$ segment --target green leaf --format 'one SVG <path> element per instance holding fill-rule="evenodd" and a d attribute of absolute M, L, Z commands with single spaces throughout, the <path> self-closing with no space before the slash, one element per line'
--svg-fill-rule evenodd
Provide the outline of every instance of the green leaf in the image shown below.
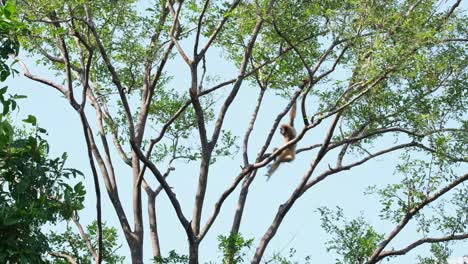
<path fill-rule="evenodd" d="M 14 2 L 15 1 L 7 1 L 7 2 L 3 9 L 4 9 L 5 16 L 9 18 L 14 14 L 16 10 L 16 6 Z"/>
<path fill-rule="evenodd" d="M 16 93 L 13 97 L 13 99 L 24 99 L 28 97 L 25 95 L 16 95 Z"/>
<path fill-rule="evenodd" d="M 1 88 L 0 89 L 0 95 L 2 95 L 6 93 L 8 87 L 6 86 Z"/>
<path fill-rule="evenodd" d="M 32 115 L 28 115 L 28 118 L 26 119 L 21 120 L 23 121 L 23 122 L 32 124 L 34 126 L 37 124 L 37 120 L 35 116 Z"/>

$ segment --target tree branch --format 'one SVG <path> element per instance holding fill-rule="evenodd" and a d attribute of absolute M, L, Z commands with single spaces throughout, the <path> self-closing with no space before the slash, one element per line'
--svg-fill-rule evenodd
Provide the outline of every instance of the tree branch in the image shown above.
<path fill-rule="evenodd" d="M 421 245 L 428 243 L 437 243 L 451 241 L 468 239 L 468 233 L 466 234 L 455 234 L 437 238 L 422 238 L 399 250 L 383 251 L 379 256 L 376 261 L 377 262 L 387 257 L 391 256 L 395 256 L 404 255 L 406 254 L 415 248 Z"/>
<path fill-rule="evenodd" d="M 75 212 L 72 217 L 72 220 L 75 224 L 76 225 L 80 236 L 83 240 L 89 252 L 90 253 L 94 260 L 97 260 L 98 256 L 95 251 L 92 245 L 92 244 L 79 221 L 77 216 Z"/>
<path fill-rule="evenodd" d="M 304 192 L 312 187 L 324 179 L 328 176 L 345 170 L 349 170 L 354 167 L 361 165 L 370 160 L 382 155 L 398 150 L 410 147 L 414 147 L 418 143 L 412 142 L 404 144 L 398 145 L 397 145 L 393 147 L 385 149 L 370 155 L 360 160 L 344 166 L 342 165 L 335 168 L 331 168 L 328 170 L 322 173 L 312 180 L 308 182 L 307 183 L 304 187 Z M 329 150 L 333 149 L 329 147 Z"/>
<path fill-rule="evenodd" d="M 260 91 L 257 101 L 257 103 L 254 110 L 250 121 L 244 137 L 243 144 L 243 154 L 244 166 L 248 166 L 249 162 L 248 155 L 248 143 L 250 135 L 254 127 L 255 122 L 263 99 L 264 94 L 266 90 L 267 89 L 261 88 Z"/>
<path fill-rule="evenodd" d="M 205 0 L 204 6 L 198 19 L 196 37 L 195 35 L 194 52 L 194 57 L 196 57 L 198 52 L 198 48 L 201 31 L 203 19 L 207 9 L 210 2 L 210 0 Z M 224 15 L 223 17 L 225 17 Z"/>
<path fill-rule="evenodd" d="M 205 54 L 219 33 L 222 29 L 224 25 L 227 21 L 229 17 L 229 15 L 224 15 L 221 21 L 219 22 L 211 36 L 209 37 L 207 42 L 198 55 L 196 56 L 195 61 L 198 62 Z M 239 0 L 234 0 L 231 4 L 227 12 L 225 13 L 229 13 L 233 11 L 241 1 Z M 197 50 L 194 51 L 197 52 Z"/>
<path fill-rule="evenodd" d="M 280 205 L 277 213 L 272 223 L 268 229 L 265 233 L 257 247 L 254 257 L 252 259 L 252 263 L 256 264 L 260 263 L 260 261 L 269 242 L 273 237 L 276 233 L 282 221 L 287 213 L 293 205 L 298 198 L 303 194 L 304 187 L 314 171 L 316 167 L 327 153 L 331 138 L 333 136 L 337 123 L 341 116 L 339 112 L 332 122 L 324 139 L 322 146 L 316 156 L 310 167 L 301 180 L 299 184 L 286 202 Z"/>
<path fill-rule="evenodd" d="M 183 214 L 180 204 L 176 197 L 176 195 L 172 192 L 171 188 L 167 183 L 163 176 L 152 162 L 148 159 L 145 156 L 138 147 L 133 141 L 131 141 L 132 147 L 139 159 L 145 163 L 147 167 L 151 170 L 154 175 L 163 188 L 171 203 L 175 211 L 180 222 L 186 231 L 187 237 L 190 241 L 194 241 L 195 237 L 192 232 L 192 229 L 190 228 L 190 224 Z"/>
<path fill-rule="evenodd" d="M 65 259 L 65 260 L 71 264 L 77 264 L 73 257 L 65 253 L 61 252 L 48 252 L 48 254 L 54 257 L 59 258 Z"/>
<path fill-rule="evenodd" d="M 457 186 L 462 183 L 468 180 L 468 174 L 463 174 L 465 175 L 459 177 L 448 185 L 432 195 L 425 198 L 422 202 L 411 209 L 408 212 L 398 224 L 377 247 L 367 261 L 366 264 L 372 264 L 377 263 L 378 259 L 382 252 L 385 248 L 400 232 L 407 224 L 413 217 L 415 215 L 422 209 L 427 205 L 431 203 L 439 198 L 443 195 Z"/>
<path fill-rule="evenodd" d="M 84 6 L 87 19 L 86 23 L 90 29 L 93 35 L 101 55 L 104 61 L 106 66 L 110 73 L 112 78 L 112 82 L 116 85 L 124 108 L 126 117 L 128 121 L 129 126 L 130 138 L 133 139 L 135 138 L 135 133 L 133 120 L 132 113 L 127 100 L 124 90 L 124 88 L 116 71 L 109 57 L 105 48 L 102 43 L 99 35 L 97 31 L 92 18 L 89 10 L 86 3 Z"/>

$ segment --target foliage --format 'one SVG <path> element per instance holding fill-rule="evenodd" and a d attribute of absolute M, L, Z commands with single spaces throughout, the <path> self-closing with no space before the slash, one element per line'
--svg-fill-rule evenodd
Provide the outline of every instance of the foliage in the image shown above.
<path fill-rule="evenodd" d="M 73 257 L 73 259 L 78 262 L 76 263 L 87 264 L 95 263 L 91 256 L 85 242 L 82 237 L 74 232 L 71 227 L 67 224 L 66 231 L 60 234 L 53 232 L 50 236 L 51 247 L 53 251 L 65 253 Z M 125 257 L 119 256 L 116 252 L 121 246 L 118 241 L 118 237 L 117 230 L 113 227 L 109 227 L 103 222 L 103 259 L 104 263 L 112 264 L 125 263 Z M 90 225 L 87 226 L 85 233 L 89 239 L 94 250 L 98 248 L 97 235 L 97 222 L 93 221 Z M 52 263 L 59 264 L 66 264 L 67 262 L 59 258 L 55 258 Z"/>
<path fill-rule="evenodd" d="M 168 256 L 166 257 L 155 257 L 152 261 L 156 264 L 168 264 L 172 263 L 177 264 L 181 264 L 188 263 L 188 256 L 186 255 L 179 255 L 175 250 L 171 250 L 168 254 Z"/>
<path fill-rule="evenodd" d="M 10 110 L 14 110 L 16 105 L 15 99 L 21 96 L 12 96 L 3 105 L 7 115 L 0 114 L 0 145 L 0 231 L 0 262 L 9 261 L 42 263 L 42 257 L 49 249 L 49 242 L 41 228 L 47 224 L 55 224 L 59 221 L 69 219 L 74 211 L 82 209 L 84 200 L 85 191 L 81 181 L 72 186 L 69 181 L 83 175 L 74 169 L 64 167 L 67 156 L 65 152 L 61 157 L 53 158 L 48 157 L 49 146 L 44 137 L 46 130 L 37 126 L 35 117 L 31 115 L 22 122 L 33 126 L 28 130 L 23 130 L 13 126 L 10 122 L 9 116 Z M 3 92 L 0 96 L 3 98 Z"/>
<path fill-rule="evenodd" d="M 365 263 L 375 248 L 383 237 L 383 235 L 378 233 L 366 222 L 362 216 L 349 221 L 344 217 L 342 209 L 338 207 L 335 212 L 325 207 L 317 209 L 321 216 L 322 228 L 333 237 L 327 243 L 327 251 L 335 251 L 338 255 L 343 256 L 341 260 L 337 259 L 336 263 L 343 264 L 341 263 L 354 264 Z"/>
<path fill-rule="evenodd" d="M 418 264 L 430 264 L 447 263 L 449 256 L 450 258 L 451 251 L 449 246 L 448 243 L 443 243 L 441 244 L 432 244 L 430 248 L 430 252 L 432 253 L 432 256 L 423 257 L 419 256 L 418 257 Z"/>
<path fill-rule="evenodd" d="M 59 221 L 69 219 L 74 211 L 82 209 L 83 205 L 85 192 L 83 184 L 79 182 L 73 185 L 69 181 L 83 175 L 74 169 L 64 167 L 67 157 L 65 153 L 59 158 L 49 158 L 49 145 L 43 137 L 46 133 L 45 129 L 39 127 L 35 117 L 30 115 L 23 122 L 32 126 L 28 131 L 12 126 L 9 116 L 10 112 L 16 108 L 16 100 L 22 96 L 13 96 L 6 100 L 0 100 L 5 110 L 0 116 L 0 213 L 0 261 L 28 262 L 43 263 L 42 257 L 49 249 L 49 241 L 41 229 L 45 224 L 55 224 Z M 4 98 L 6 89 L 2 89 L 0 98 Z"/>
<path fill-rule="evenodd" d="M 12 72 L 15 73 L 16 71 L 6 64 L 6 60 L 8 59 L 10 54 L 19 54 L 19 43 L 16 35 L 24 29 L 23 24 L 19 22 L 16 16 L 16 6 L 14 0 L 9 0 L 4 4 L 0 4 L 0 68 L 0 82 L 6 81 L 5 80 Z"/>
<path fill-rule="evenodd" d="M 308 256 L 304 257 L 304 259 L 300 261 L 296 261 L 294 260 L 296 252 L 297 251 L 293 248 L 289 248 L 289 253 L 286 257 L 277 252 L 273 254 L 273 257 L 266 263 L 273 264 L 310 264 L 312 259 L 311 256 Z"/>
<path fill-rule="evenodd" d="M 220 235 L 218 237 L 218 247 L 223 253 L 223 263 L 229 263 L 234 264 L 239 263 L 243 263 L 246 253 L 244 250 L 250 249 L 253 243 L 254 239 L 246 239 L 239 233 L 235 233 L 228 236 Z"/>

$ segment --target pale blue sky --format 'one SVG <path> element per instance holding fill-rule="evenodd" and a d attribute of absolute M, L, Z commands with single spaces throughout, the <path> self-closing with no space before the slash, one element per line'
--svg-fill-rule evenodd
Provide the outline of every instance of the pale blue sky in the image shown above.
<path fill-rule="evenodd" d="M 324 243 L 329 237 L 321 228 L 317 208 L 323 206 L 334 207 L 339 205 L 350 218 L 359 216 L 362 211 L 366 219 L 380 232 L 387 233 L 392 229 L 392 225 L 381 222 L 377 216 L 380 208 L 376 196 L 364 196 L 363 191 L 370 185 L 382 186 L 400 180 L 400 176 L 392 174 L 399 152 L 376 159 L 358 168 L 332 176 L 314 187 L 298 201 L 283 222 L 276 236 L 271 242 L 265 255 L 265 260 L 275 252 L 281 251 L 286 256 L 291 246 L 297 250 L 296 258 L 300 259 L 310 254 L 314 263 L 334 263 L 334 255 L 326 251 Z M 88 225 L 95 217 L 95 201 L 93 185 L 82 130 L 78 116 L 61 96 L 53 89 L 18 76 L 7 81 L 11 93 L 26 94 L 28 98 L 19 102 L 21 109 L 18 120 L 28 114 L 36 115 L 40 126 L 46 128 L 49 133 L 48 140 L 51 146 L 51 155 L 56 156 L 68 151 L 69 159 L 67 166 L 81 170 L 85 175 L 84 182 L 88 191 L 85 209 L 80 213 L 82 225 Z M 240 232 L 247 238 L 255 238 L 257 243 L 269 225 L 279 205 L 285 201 L 302 176 L 316 152 L 307 152 L 299 155 L 294 163 L 282 166 L 273 176 L 270 181 L 266 182 L 261 172 L 251 186 Z M 158 223 L 162 251 L 166 253 L 172 249 L 184 255 L 188 250 L 185 235 L 166 196 L 162 193 L 157 199 Z M 223 159 L 211 167 L 203 218 L 211 214 L 214 202 L 237 174 L 242 163 L 240 151 L 235 160 Z M 198 172 L 198 163 L 188 164 L 175 162 L 176 169 L 168 180 L 181 202 L 185 214 L 190 219 Z M 201 245 L 201 262 L 220 259 L 221 253 L 217 251 L 217 235 L 229 233 L 238 195 L 237 190 L 225 203 L 217 220 Z M 242 139 L 259 92 L 245 83 L 236 100 L 231 107 L 226 118 L 226 127 Z M 270 91 L 266 93 L 265 103 L 260 110 L 259 117 L 250 141 L 250 159 L 255 158 L 257 148 L 262 144 L 274 118 L 286 102 Z M 132 222 L 131 201 L 131 172 L 121 161 L 114 151 L 113 158 L 117 174 L 120 195 L 130 221 Z M 209 54 L 208 71 L 220 76 L 223 81 L 237 76 L 235 68 L 223 61 L 216 51 Z M 128 247 L 121 232 L 112 206 L 103 188 L 103 218 L 108 224 L 117 227 L 122 244 L 121 254 L 126 255 L 129 262 Z M 186 78 L 178 78 L 170 85 L 186 91 L 189 78 L 187 66 L 178 59 L 168 65 L 170 72 Z M 299 146 L 321 142 L 325 132 L 326 123 L 311 132 Z M 409 225 L 392 245 L 399 247 L 419 238 L 411 232 L 413 225 Z M 428 246 L 421 246 L 412 253 L 389 262 L 392 263 L 414 263 L 415 253 L 425 252 Z M 34 65 L 32 59 L 25 59 L 31 72 L 48 78 L 55 79 L 47 70 Z M 456 247 L 453 256 L 468 254 L 468 243 L 465 242 Z M 151 259 L 151 246 L 148 233 L 146 229 L 145 256 L 146 260 Z M 144 220 L 146 225 L 146 195 L 143 195 Z M 327 160 L 323 160 L 321 167 L 316 170 L 316 174 L 326 168 Z M 277 135 L 273 141 L 273 146 L 282 143 Z M 148 181 L 155 184 L 151 175 L 147 174 Z M 254 253 L 256 242 L 249 255 Z M 214 98 L 220 98 L 224 93 L 220 93 Z M 90 120 L 94 122 L 93 116 L 90 112 Z M 152 133 L 148 130 L 148 137 Z"/>

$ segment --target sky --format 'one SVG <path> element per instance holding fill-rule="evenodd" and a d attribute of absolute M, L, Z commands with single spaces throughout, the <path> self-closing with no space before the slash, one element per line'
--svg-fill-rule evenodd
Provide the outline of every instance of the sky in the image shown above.
<path fill-rule="evenodd" d="M 378 219 L 380 207 L 376 196 L 363 195 L 366 188 L 373 185 L 382 187 L 401 180 L 401 176 L 393 174 L 399 152 L 381 157 L 362 166 L 330 177 L 313 188 L 298 200 L 284 220 L 277 234 L 270 244 L 265 254 L 265 260 L 278 252 L 287 256 L 291 247 L 297 250 L 295 258 L 299 260 L 308 255 L 312 257 L 313 263 L 334 263 L 335 255 L 327 250 L 324 242 L 330 238 L 321 228 L 317 208 L 324 206 L 331 208 L 338 206 L 343 207 L 345 215 L 350 219 L 362 215 L 378 232 L 385 233 L 389 232 L 393 226 Z M 28 98 L 20 101 L 20 111 L 15 118 L 19 120 L 31 113 L 37 117 L 40 126 L 48 130 L 48 140 L 51 147 L 51 156 L 58 156 L 67 151 L 69 158 L 67 166 L 81 170 L 86 175 L 83 180 L 88 191 L 85 208 L 80 214 L 82 224 L 86 225 L 95 219 L 95 200 L 92 176 L 87 158 L 85 143 L 78 115 L 71 109 L 66 100 L 53 89 L 26 79 L 23 75 L 7 79 L 10 93 L 27 94 Z M 254 246 L 248 251 L 248 257 L 253 254 L 258 241 L 271 223 L 279 205 L 287 199 L 317 152 L 307 152 L 297 156 L 294 163 L 282 165 L 269 181 L 265 181 L 261 170 L 251 186 L 241 228 L 242 235 L 246 238 L 255 238 Z M 162 193 L 157 199 L 158 223 L 161 245 L 164 254 L 173 249 L 182 254 L 187 253 L 187 245 L 185 235 L 166 196 Z M 235 158 L 221 159 L 210 168 L 210 176 L 203 217 L 204 221 L 212 212 L 214 202 L 237 174 L 242 163 L 240 151 Z M 239 187 L 223 205 L 220 215 L 200 246 L 201 262 L 220 260 L 221 253 L 217 249 L 217 236 L 221 234 L 227 235 L 231 226 Z M 183 162 L 176 162 L 174 171 L 168 180 L 181 203 L 184 212 L 190 219 L 198 172 L 198 163 L 187 164 Z M 233 134 L 239 136 L 241 141 L 253 110 L 258 93 L 257 89 L 245 83 L 226 116 L 226 127 L 232 130 Z M 256 151 L 263 142 L 277 113 L 282 110 L 286 102 L 268 91 L 257 122 L 250 141 L 250 158 L 256 157 Z M 120 196 L 130 221 L 132 222 L 131 199 L 131 173 L 114 151 L 112 157 L 115 163 Z M 208 54 L 208 71 L 224 80 L 237 76 L 236 68 L 224 61 L 218 49 Z M 129 259 L 129 251 L 111 204 L 103 188 L 103 220 L 118 229 L 122 248 L 118 251 Z M 411 222 L 392 245 L 397 248 L 419 238 L 412 230 L 416 226 Z M 326 127 L 326 123 L 315 129 L 300 143 L 299 147 L 322 141 Z M 21 54 L 33 74 L 56 80 L 56 77 L 42 67 L 34 65 L 34 58 L 25 58 L 25 54 Z M 188 76 L 188 67 L 178 58 L 168 65 L 169 71 L 176 76 Z M 417 254 L 426 254 L 428 247 L 422 246 L 406 256 L 391 260 L 391 263 L 413 263 Z M 468 253 L 468 242 L 463 242 L 454 248 L 453 263 L 458 263 L 460 257 Z M 177 78 L 170 84 L 177 89 L 187 90 L 189 79 Z M 148 231 L 146 234 L 144 253 L 146 261 L 151 258 L 151 247 Z M 281 138 L 276 134 L 271 147 L 281 144 Z M 327 158 L 316 171 L 319 172 L 327 168 Z M 222 98 L 230 88 L 226 88 L 214 98 Z M 154 187 L 156 183 L 147 172 L 146 178 Z M 146 195 L 143 195 L 143 208 L 146 209 Z M 144 209 L 144 220 L 147 225 L 146 211 Z M 51 228 L 64 229 L 63 225 Z M 215 107 L 219 107 L 220 99 Z"/>

